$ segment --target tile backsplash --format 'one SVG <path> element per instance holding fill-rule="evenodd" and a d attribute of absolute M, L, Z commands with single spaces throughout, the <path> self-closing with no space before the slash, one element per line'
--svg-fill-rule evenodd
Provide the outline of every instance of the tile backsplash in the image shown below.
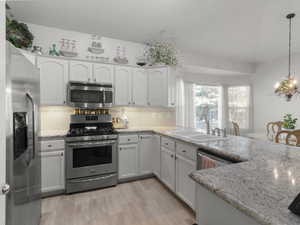
<path fill-rule="evenodd" d="M 156 127 L 160 126 L 162 127 L 175 126 L 175 110 L 167 108 L 142 108 L 134 107 L 136 108 L 126 107 L 118 107 L 110 109 L 110 112 L 113 117 L 117 117 L 122 115 L 124 113 L 128 117 L 129 123 L 129 128 L 136 127 Z M 68 130 L 70 121 L 70 115 L 74 113 L 74 109 L 69 107 L 57 107 L 51 106 L 47 107 L 40 107 L 41 125 L 41 131 L 64 131 Z"/>

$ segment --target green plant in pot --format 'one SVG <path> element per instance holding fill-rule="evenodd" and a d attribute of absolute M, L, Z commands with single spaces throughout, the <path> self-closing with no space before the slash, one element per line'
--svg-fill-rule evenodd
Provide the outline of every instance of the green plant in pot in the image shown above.
<path fill-rule="evenodd" d="M 151 43 L 148 43 L 149 49 L 148 56 L 149 60 L 152 65 L 162 64 L 172 66 L 176 66 L 178 63 L 177 54 L 177 50 L 173 44 L 165 42 L 159 42 L 155 41 Z"/>
<path fill-rule="evenodd" d="M 283 124 L 283 128 L 288 129 L 294 129 L 296 128 L 296 124 L 298 119 L 297 118 L 293 118 L 292 115 L 293 114 L 285 114 L 284 117 Z"/>
<path fill-rule="evenodd" d="M 32 34 L 29 30 L 27 25 L 24 23 L 19 22 L 10 18 L 6 17 L 6 39 L 14 45 L 15 47 L 20 48 L 26 49 L 31 47 L 32 45 L 33 40 L 34 36 Z"/>

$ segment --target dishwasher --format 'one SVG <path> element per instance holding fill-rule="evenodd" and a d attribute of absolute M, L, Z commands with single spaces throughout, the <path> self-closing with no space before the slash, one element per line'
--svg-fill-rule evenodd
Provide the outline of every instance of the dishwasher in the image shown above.
<path fill-rule="evenodd" d="M 206 151 L 202 149 L 198 149 L 197 156 L 197 170 L 201 170 L 206 169 L 219 167 L 235 163 L 237 163 L 238 162 L 228 159 L 223 158 L 225 157 L 218 156 L 215 154 L 209 153 Z"/>

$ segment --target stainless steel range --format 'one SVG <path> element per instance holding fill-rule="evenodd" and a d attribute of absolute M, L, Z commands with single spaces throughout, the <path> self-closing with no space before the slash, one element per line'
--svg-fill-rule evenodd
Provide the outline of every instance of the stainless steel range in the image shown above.
<path fill-rule="evenodd" d="M 66 138 L 66 192 L 71 193 L 104 187 L 113 186 L 117 184 L 117 135 L 113 128 L 111 117 L 109 114 L 102 114 L 100 115 L 71 115 L 71 122 L 69 131 Z"/>

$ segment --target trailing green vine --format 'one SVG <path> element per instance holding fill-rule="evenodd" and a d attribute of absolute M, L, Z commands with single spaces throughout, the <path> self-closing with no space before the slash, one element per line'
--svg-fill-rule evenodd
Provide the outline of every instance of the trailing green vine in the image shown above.
<path fill-rule="evenodd" d="M 12 43 L 15 47 L 20 48 L 26 48 L 24 49 L 31 48 L 34 37 L 30 31 L 29 31 L 28 27 L 25 23 L 21 23 L 15 20 L 7 18 L 6 16 L 6 40 L 7 40 Z"/>

